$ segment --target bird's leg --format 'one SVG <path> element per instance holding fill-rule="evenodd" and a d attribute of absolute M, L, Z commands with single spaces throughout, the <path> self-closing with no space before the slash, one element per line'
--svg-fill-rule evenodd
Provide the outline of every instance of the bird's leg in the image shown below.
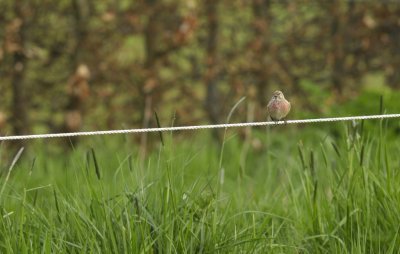
<path fill-rule="evenodd" d="M 276 122 L 280 120 L 277 120 L 273 118 L 270 116 L 268 116 L 268 120 L 275 123 L 273 124 L 276 125 Z"/>

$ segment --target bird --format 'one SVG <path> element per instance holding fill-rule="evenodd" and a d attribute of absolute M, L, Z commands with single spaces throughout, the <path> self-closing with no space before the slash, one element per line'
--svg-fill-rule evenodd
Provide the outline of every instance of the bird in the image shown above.
<path fill-rule="evenodd" d="M 268 114 L 272 121 L 277 121 L 284 120 L 285 118 L 288 114 L 291 108 L 291 106 L 290 102 L 285 99 L 284 94 L 280 91 L 279 90 L 274 92 L 272 97 L 267 106 L 267 108 Z"/>

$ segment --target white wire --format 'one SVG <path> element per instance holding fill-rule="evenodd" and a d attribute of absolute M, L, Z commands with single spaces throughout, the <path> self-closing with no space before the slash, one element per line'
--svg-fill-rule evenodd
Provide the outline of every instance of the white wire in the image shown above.
<path fill-rule="evenodd" d="M 361 120 L 379 119 L 390 118 L 400 118 L 400 114 L 385 114 L 383 115 L 375 115 L 359 116 L 341 117 L 327 118 L 305 119 L 283 121 L 273 122 L 269 121 L 265 122 L 236 123 L 226 124 L 206 125 L 188 126 L 167 127 L 155 128 L 131 129 L 114 130 L 81 132 L 61 133 L 42 134 L 28 135 L 8 136 L 4 136 L 0 137 L 0 141 L 13 140 L 38 139 L 50 138 L 69 137 L 81 136 L 100 135 L 120 134 L 133 133 L 156 132 L 174 131 L 193 130 L 205 129 L 226 128 L 238 127 L 278 125 L 287 124 L 302 124 L 307 123 L 330 122 L 342 121 Z"/>

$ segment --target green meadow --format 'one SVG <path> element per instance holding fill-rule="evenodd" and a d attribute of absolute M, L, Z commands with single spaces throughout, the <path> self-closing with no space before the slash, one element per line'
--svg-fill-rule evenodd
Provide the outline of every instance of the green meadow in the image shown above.
<path fill-rule="evenodd" d="M 82 144 L 68 151 L 56 151 L 50 141 L 31 141 L 25 150 L 16 155 L 7 153 L 8 149 L 2 149 L 3 164 L 0 195 L 0 249 L 2 253 L 398 253 L 400 221 L 400 147 L 395 128 L 388 128 L 399 123 L 397 119 L 314 124 L 306 126 L 289 125 L 253 128 L 246 138 L 240 137 L 238 129 L 226 129 L 222 145 L 213 141 L 209 130 L 193 132 L 163 134 L 163 145 L 160 141 L 145 159 L 139 161 L 138 146 L 132 140 L 132 135 L 85 137 Z"/>

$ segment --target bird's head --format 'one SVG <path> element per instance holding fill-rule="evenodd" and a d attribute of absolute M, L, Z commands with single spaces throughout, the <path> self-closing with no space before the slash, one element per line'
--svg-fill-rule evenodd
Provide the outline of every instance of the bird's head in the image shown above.
<path fill-rule="evenodd" d="M 277 100 L 281 100 L 285 99 L 285 98 L 282 92 L 278 90 L 279 91 L 275 91 L 273 94 L 272 100 L 273 99 Z"/>

